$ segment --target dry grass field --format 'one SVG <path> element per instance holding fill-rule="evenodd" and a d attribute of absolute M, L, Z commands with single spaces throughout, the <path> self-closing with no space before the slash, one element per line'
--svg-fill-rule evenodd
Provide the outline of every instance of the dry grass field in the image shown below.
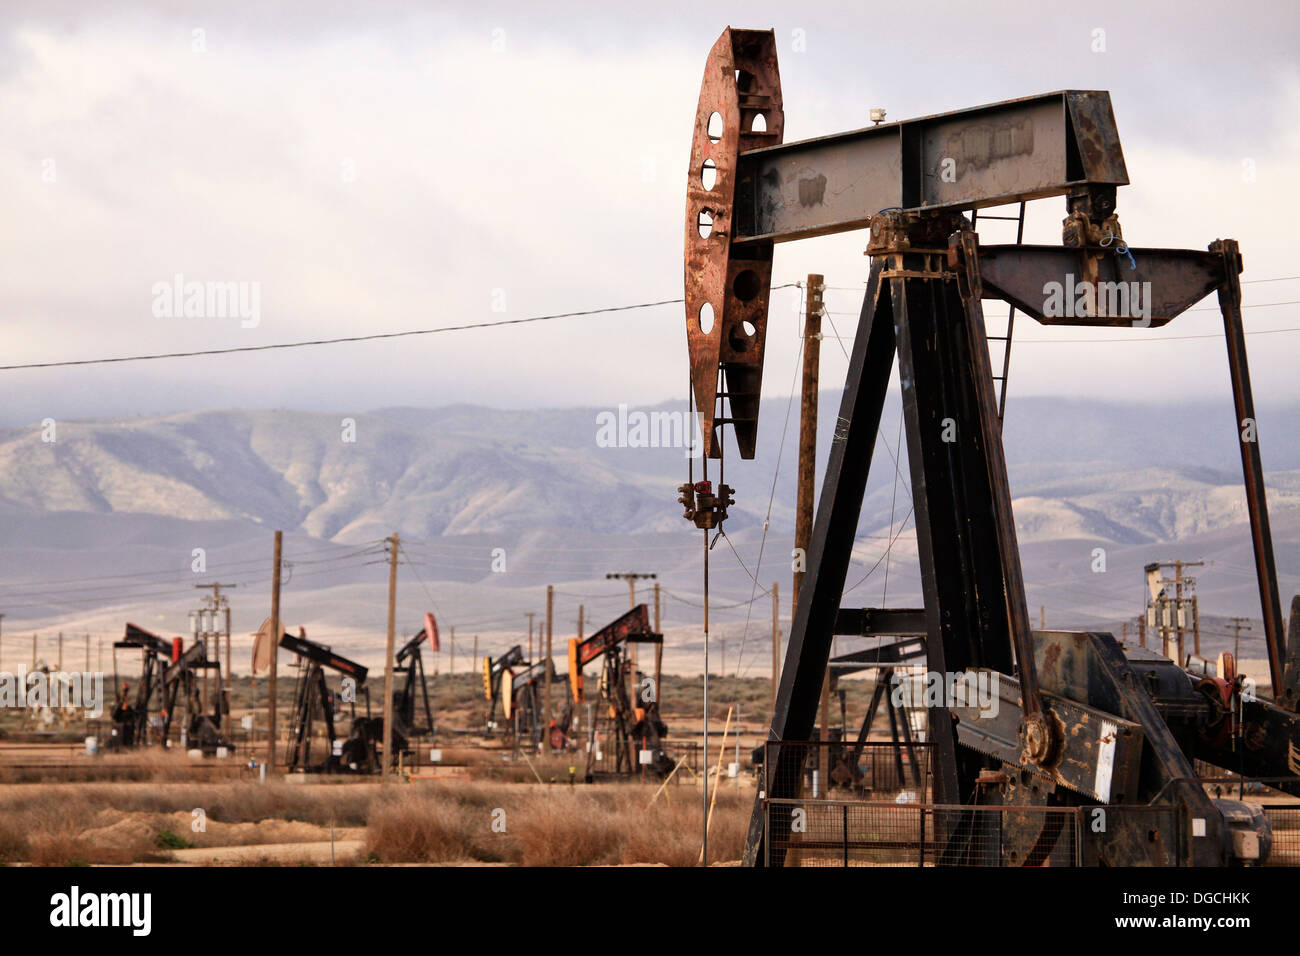
<path fill-rule="evenodd" d="M 494 864 L 544 866 L 660 864 L 687 866 L 698 862 L 702 810 L 700 787 L 691 782 L 669 784 L 656 798 L 658 783 L 620 782 L 569 785 L 566 759 L 502 762 L 500 754 L 470 748 L 447 755 L 460 763 L 461 778 L 378 783 L 372 778 L 318 777 L 260 782 L 251 778 L 187 780 L 195 767 L 180 754 L 134 754 L 130 764 L 109 755 L 86 766 L 78 782 L 0 782 L 0 865 L 251 864 Z M 723 781 L 710 832 L 711 863 L 739 860 L 753 797 L 752 785 Z"/>

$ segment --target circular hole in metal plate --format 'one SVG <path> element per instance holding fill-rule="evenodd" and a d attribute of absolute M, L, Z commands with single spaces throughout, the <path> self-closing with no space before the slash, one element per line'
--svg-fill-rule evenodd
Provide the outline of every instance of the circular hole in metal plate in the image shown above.
<path fill-rule="evenodd" d="M 701 238 L 708 238 L 712 232 L 713 224 L 713 215 L 711 210 L 707 209 L 701 209 L 698 215 L 697 227 Z"/>
<path fill-rule="evenodd" d="M 717 178 L 717 168 L 715 162 L 711 159 L 706 159 L 703 164 L 701 171 L 701 182 L 705 190 L 713 190 L 716 184 Z"/>
<path fill-rule="evenodd" d="M 714 311 L 712 305 L 706 301 L 701 307 L 699 311 L 698 321 L 701 333 L 708 335 L 712 331 L 714 324 Z"/>
<path fill-rule="evenodd" d="M 741 302 L 750 302 L 761 292 L 761 282 L 757 273 L 751 269 L 745 269 L 735 276 L 732 289 L 734 296 Z"/>
<path fill-rule="evenodd" d="M 748 321 L 732 326 L 728 338 L 733 351 L 746 352 L 753 346 L 754 342 L 755 327 Z"/>
<path fill-rule="evenodd" d="M 715 111 L 708 118 L 707 133 L 709 139 L 712 143 L 716 143 L 720 141 L 724 132 L 724 123 L 723 118 L 719 112 Z"/>

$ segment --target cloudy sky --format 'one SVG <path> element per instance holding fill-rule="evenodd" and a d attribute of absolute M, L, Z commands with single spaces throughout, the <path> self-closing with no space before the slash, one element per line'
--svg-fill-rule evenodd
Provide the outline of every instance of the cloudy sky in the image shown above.
<path fill-rule="evenodd" d="M 1200 248 L 1221 235 L 1241 241 L 1249 281 L 1248 305 L 1300 300 L 1292 232 L 1300 214 L 1300 9 L 1290 2 L 1021 3 L 638 5 L 636 10 L 562 4 L 290 3 L 68 3 L 7 1 L 0 12 L 1 365 L 236 346 L 459 324 L 680 297 L 685 171 L 701 73 L 710 47 L 725 25 L 776 29 L 789 140 L 862 127 L 876 105 L 895 120 L 1063 88 L 1110 90 L 1133 185 L 1120 190 L 1119 215 L 1132 245 Z M 686 395 L 683 306 L 668 307 L 518 327 L 293 351 L 67 369 L 0 372 L 1 423 L 237 406 L 359 411 L 388 405 L 472 402 L 503 406 L 645 404 Z M 1211 338 L 1089 346 L 1041 341 L 1084 334 L 1023 326 L 1010 392 L 1187 398 L 1227 392 L 1223 344 Z M 862 233 L 778 246 L 776 282 L 824 272 L 835 329 L 850 336 L 867 265 Z M 189 280 L 258 282 L 261 321 L 155 316 L 153 287 L 179 273 Z M 1300 397 L 1300 333 L 1251 337 L 1255 390 L 1262 400 Z M 788 393 L 795 357 L 796 295 L 774 295 L 765 393 Z M 1062 199 L 1032 204 L 1027 240 L 1059 243 Z M 1248 330 L 1300 327 L 1300 305 L 1248 308 Z M 1206 311 L 1134 339 L 1215 332 L 1218 312 Z M 845 358 L 832 341 L 824 348 L 823 384 L 842 382 Z"/>

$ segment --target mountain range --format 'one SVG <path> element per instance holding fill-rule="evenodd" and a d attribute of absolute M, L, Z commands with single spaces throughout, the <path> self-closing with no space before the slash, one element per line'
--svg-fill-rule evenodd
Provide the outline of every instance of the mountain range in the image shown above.
<path fill-rule="evenodd" d="M 331 414 L 290 410 L 218 410 L 126 419 L 48 422 L 0 430 L 0 607 L 6 631 L 118 633 L 125 618 L 175 633 L 188 628 L 186 610 L 197 605 L 196 583 L 230 579 L 237 632 L 253 630 L 265 615 L 273 528 L 286 531 L 288 618 L 365 656 L 384 629 L 384 537 L 397 531 L 402 543 L 401 619 L 416 622 L 428 604 L 462 632 L 480 632 L 486 649 L 526 637 L 526 613 L 545 611 L 545 585 L 554 584 L 567 633 L 582 602 L 588 631 L 626 607 L 627 585 L 604 574 L 632 570 L 656 574 L 666 592 L 662 612 L 673 655 L 698 649 L 704 544 L 681 518 L 675 487 L 704 468 L 684 447 L 650 447 L 634 429 L 612 443 L 600 426 L 613 416 L 682 416 L 680 404 L 650 408 L 505 410 L 469 405 Z M 1219 405 L 1141 405 L 1031 396 L 1011 403 L 1003 436 L 1030 601 L 1059 623 L 1112 626 L 1142 610 L 1142 564 L 1175 557 L 1207 563 L 1196 572 L 1206 615 L 1258 614 L 1233 413 Z M 782 397 L 763 402 L 756 460 L 722 463 L 738 503 L 709 556 L 714 617 L 720 639 L 749 617 L 745 643 L 767 641 L 772 580 L 789 592 L 798 414 Z M 848 584 L 869 575 L 845 602 L 907 604 L 920 600 L 905 450 L 897 448 L 899 408 L 895 399 L 884 414 Z M 1290 427 L 1300 407 L 1261 409 L 1259 429 L 1283 593 L 1300 586 L 1300 442 Z M 824 469 L 838 395 L 824 394 L 818 472 Z M 1096 571 L 1097 548 L 1105 551 L 1105 571 Z"/>

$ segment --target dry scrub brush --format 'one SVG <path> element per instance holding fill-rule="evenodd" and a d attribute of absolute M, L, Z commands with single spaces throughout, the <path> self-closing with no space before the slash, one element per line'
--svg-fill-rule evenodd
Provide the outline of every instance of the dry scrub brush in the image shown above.
<path fill-rule="evenodd" d="M 520 788 L 447 784 L 399 790 L 382 796 L 374 803 L 367 831 L 367 852 L 379 862 L 501 862 L 532 866 L 562 866 L 640 864 L 694 865 L 698 862 L 703 813 L 697 790 L 677 791 L 650 803 L 653 788 L 636 786 Z M 710 862 L 736 860 L 741 856 L 751 800 L 733 792 L 721 792 L 718 797 L 710 834 Z"/>

